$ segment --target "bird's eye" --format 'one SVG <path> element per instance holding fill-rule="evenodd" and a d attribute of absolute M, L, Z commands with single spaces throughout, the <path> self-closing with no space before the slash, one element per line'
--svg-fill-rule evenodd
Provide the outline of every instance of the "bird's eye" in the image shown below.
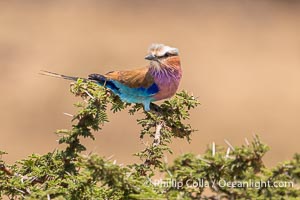
<path fill-rule="evenodd" d="M 157 57 L 161 58 L 165 58 L 170 56 L 170 53 L 166 52 L 166 53 L 160 56 Z"/>
<path fill-rule="evenodd" d="M 169 52 L 166 52 L 164 55 L 164 57 L 166 57 L 175 56 Z"/>

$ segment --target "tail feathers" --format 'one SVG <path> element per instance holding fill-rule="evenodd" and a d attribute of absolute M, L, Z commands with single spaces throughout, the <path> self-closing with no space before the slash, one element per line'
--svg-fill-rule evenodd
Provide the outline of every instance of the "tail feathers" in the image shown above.
<path fill-rule="evenodd" d="M 86 82 L 90 81 L 108 88 L 112 90 L 117 94 L 119 89 L 113 81 L 108 79 L 104 76 L 99 74 L 91 74 L 88 76 L 88 80 L 87 78 L 76 77 L 64 75 L 56 73 L 43 70 L 41 70 L 40 74 L 42 75 L 49 76 L 57 78 L 60 78 L 68 80 L 76 81 L 79 79 L 81 79 Z"/>
<path fill-rule="evenodd" d="M 92 80 L 100 84 L 104 84 L 107 80 L 108 79 L 104 76 L 100 74 L 90 74 L 88 77 L 89 80 Z"/>
<path fill-rule="evenodd" d="M 60 78 L 68 80 L 77 81 L 79 79 L 83 79 L 85 81 L 89 81 L 88 79 L 84 78 L 69 76 L 56 73 L 48 71 L 42 70 L 41 71 L 39 74 L 47 76 L 55 77 L 56 78 Z"/>
<path fill-rule="evenodd" d="M 94 81 L 98 84 L 106 87 L 110 89 L 116 94 L 120 93 L 119 92 L 119 88 L 115 85 L 117 84 L 113 81 L 114 80 L 108 79 L 104 76 L 100 74 L 90 74 L 88 79 Z"/>

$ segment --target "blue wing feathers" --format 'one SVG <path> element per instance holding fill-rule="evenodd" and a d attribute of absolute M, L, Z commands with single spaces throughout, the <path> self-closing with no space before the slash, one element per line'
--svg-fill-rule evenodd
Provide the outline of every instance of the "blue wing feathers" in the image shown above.
<path fill-rule="evenodd" d="M 132 88 L 116 80 L 110 80 L 105 77 L 105 76 L 98 74 L 92 74 L 88 76 L 90 80 L 95 80 L 98 84 L 106 87 L 112 90 L 113 93 L 117 95 L 124 101 L 130 103 L 143 103 L 145 107 L 146 110 L 149 110 L 149 104 L 154 100 L 152 96 L 159 92 L 159 88 L 157 84 L 153 83 L 150 87 L 146 88 L 142 87 L 134 88 Z"/>
<path fill-rule="evenodd" d="M 148 97 L 153 95 L 160 91 L 158 87 L 157 84 L 153 83 L 150 87 L 146 88 L 142 87 L 136 88 L 131 88 L 119 82 L 114 80 L 115 81 L 112 81 L 117 88 L 119 88 L 120 93 L 126 93 L 130 95 L 135 96 Z"/>

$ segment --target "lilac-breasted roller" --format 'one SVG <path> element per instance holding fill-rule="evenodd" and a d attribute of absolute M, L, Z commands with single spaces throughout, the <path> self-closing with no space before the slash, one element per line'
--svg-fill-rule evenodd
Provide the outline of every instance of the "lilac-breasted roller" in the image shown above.
<path fill-rule="evenodd" d="M 152 44 L 149 49 L 149 54 L 144 58 L 150 61 L 146 67 L 131 70 L 117 71 L 112 71 L 103 75 L 99 74 L 89 74 L 88 79 L 100 85 L 108 88 L 115 94 L 119 96 L 122 101 L 130 103 L 140 103 L 144 105 L 145 112 L 150 110 L 150 103 L 156 101 L 172 97 L 176 92 L 182 76 L 181 66 L 177 48 L 175 48 L 161 44 Z M 43 71 L 43 74 L 76 81 L 78 77 L 69 76 Z"/>

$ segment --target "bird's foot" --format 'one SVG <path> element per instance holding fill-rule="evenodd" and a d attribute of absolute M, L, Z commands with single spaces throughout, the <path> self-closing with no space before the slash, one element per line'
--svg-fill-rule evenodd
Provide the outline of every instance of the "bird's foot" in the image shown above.
<path fill-rule="evenodd" d="M 150 112 L 157 113 L 155 114 L 160 114 L 162 110 L 161 110 L 160 106 L 157 105 L 153 103 L 151 103 L 150 106 Z"/>

